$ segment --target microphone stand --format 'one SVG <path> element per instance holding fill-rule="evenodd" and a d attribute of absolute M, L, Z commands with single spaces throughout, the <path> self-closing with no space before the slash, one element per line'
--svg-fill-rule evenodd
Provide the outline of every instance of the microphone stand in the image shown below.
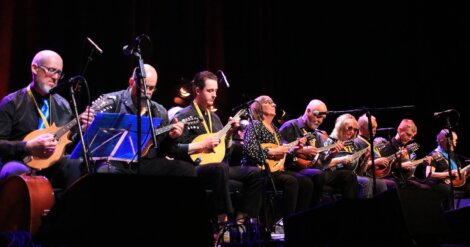
<path fill-rule="evenodd" d="M 146 76 L 143 58 L 142 59 L 141 52 L 140 43 L 138 43 L 132 54 L 138 59 L 138 67 L 137 67 L 134 79 L 135 83 L 137 83 L 137 87 L 138 91 L 136 95 L 137 97 L 137 125 L 138 159 L 138 163 L 140 164 L 142 160 L 142 138 L 141 136 L 142 132 L 141 125 L 142 117 L 140 113 L 141 109 L 141 98 L 142 100 L 141 91 L 142 86 L 146 100 L 146 105 L 148 112 L 152 136 L 152 140 L 155 148 L 157 147 L 157 143 L 155 130 L 153 120 L 153 115 L 150 100 L 147 95 Z M 140 167 L 139 172 L 140 174 Z"/>
<path fill-rule="evenodd" d="M 255 127 L 250 107 L 248 105 L 247 109 L 248 113 L 248 119 L 250 123 L 253 128 L 255 139 L 258 143 L 259 150 L 261 151 L 262 158 L 264 167 L 266 172 L 265 172 L 267 179 L 271 184 L 273 189 L 273 194 L 274 196 L 269 198 L 271 206 L 273 206 L 274 205 L 273 200 L 276 200 L 278 196 L 278 192 L 272 176 L 271 170 L 268 163 L 267 162 L 267 157 L 262 148 L 261 145 L 259 137 L 261 135 L 258 133 L 259 129 Z M 273 226 L 268 226 L 267 229 L 269 238 L 270 238 L 272 230 L 273 230 Z M 254 99 L 253 102 L 255 102 Z"/>
<path fill-rule="evenodd" d="M 85 142 L 82 127 L 80 122 L 75 95 L 74 85 L 72 84 L 69 89 L 70 89 L 71 100 L 72 104 L 73 112 L 76 120 L 78 124 L 78 132 L 81 142 L 81 144 L 83 152 L 83 158 L 84 160 L 87 173 L 94 173 L 94 169 L 91 168 L 91 163 L 89 157 L 89 150 L 87 145 Z M 80 79 L 84 80 L 84 77 Z"/>
<path fill-rule="evenodd" d="M 455 201 L 454 203 L 455 195 L 455 188 L 453 184 L 453 180 L 451 162 L 451 156 L 452 158 L 454 152 L 453 148 L 450 147 L 454 147 L 452 127 L 450 123 L 450 119 L 449 116 L 446 116 L 446 124 L 445 128 L 449 131 L 447 138 L 446 136 L 447 148 L 447 163 L 449 167 L 448 171 L 449 175 L 451 194 L 451 209 L 455 209 Z M 463 178 L 461 176 L 460 169 L 456 163 L 457 167 L 456 168 L 458 172 L 459 179 Z"/>
<path fill-rule="evenodd" d="M 370 144 L 371 160 L 372 173 L 373 187 L 373 195 L 377 194 L 376 193 L 376 177 L 375 170 L 376 172 L 375 164 L 375 160 L 374 143 L 374 139 L 375 137 L 372 129 L 371 114 L 369 110 L 365 109 L 367 118 L 368 120 L 369 141 Z"/>
<path fill-rule="evenodd" d="M 347 110 L 337 111 L 328 111 L 329 113 L 334 114 L 356 113 L 363 113 L 365 112 L 368 119 L 369 139 L 371 150 L 371 161 L 372 167 L 373 189 L 374 195 L 376 191 L 376 184 L 375 165 L 374 161 L 373 144 L 373 139 L 374 137 L 372 131 L 371 115 L 370 111 L 385 111 L 392 110 L 407 109 L 414 108 L 414 106 L 412 105 L 408 105 L 406 106 L 389 107 L 373 108 L 369 108 L 365 107 L 358 109 Z M 401 162 L 400 165 L 401 167 Z"/>
<path fill-rule="evenodd" d="M 76 90 L 74 89 L 75 83 L 71 83 L 69 90 L 70 93 L 73 112 L 78 126 L 78 132 L 80 139 L 83 152 L 82 153 L 85 164 L 86 169 L 88 174 L 95 173 L 95 167 L 91 165 L 92 163 L 90 156 L 88 144 L 84 138 L 83 131 L 78 112 L 78 108 L 75 96 L 75 91 L 80 92 L 80 86 L 77 84 Z M 78 82 L 83 82 L 86 86 L 88 99 L 90 99 L 90 94 L 88 85 L 85 78 L 82 76 L 86 73 L 89 63 L 94 60 L 92 57 L 96 48 L 92 47 L 86 61 L 80 76 L 76 77 Z"/>

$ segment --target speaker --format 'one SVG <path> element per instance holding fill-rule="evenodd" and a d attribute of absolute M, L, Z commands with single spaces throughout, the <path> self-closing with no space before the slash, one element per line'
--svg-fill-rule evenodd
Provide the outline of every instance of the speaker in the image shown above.
<path fill-rule="evenodd" d="M 197 178 L 110 174 L 91 174 L 82 178 L 64 192 L 45 218 L 38 234 L 38 241 L 46 246 L 142 246 L 161 245 L 165 246 L 188 245 L 208 246 L 213 245 L 213 240 L 207 204 L 205 197 L 205 191 Z"/>
<path fill-rule="evenodd" d="M 463 207 L 458 209 L 445 212 L 445 217 L 447 220 L 450 230 L 450 234 L 446 238 L 446 243 L 463 244 L 470 244 L 470 239 L 468 236 L 469 225 L 470 219 L 470 207 Z"/>
<path fill-rule="evenodd" d="M 426 190 L 402 189 L 398 190 L 393 189 L 385 192 L 372 199 L 356 199 L 342 200 L 308 210 L 292 216 L 284 220 L 286 246 L 313 246 L 317 245 L 336 246 L 350 246 L 354 244 L 361 246 L 439 246 L 443 237 L 449 230 L 446 224 L 442 208 L 438 197 L 434 192 Z"/>

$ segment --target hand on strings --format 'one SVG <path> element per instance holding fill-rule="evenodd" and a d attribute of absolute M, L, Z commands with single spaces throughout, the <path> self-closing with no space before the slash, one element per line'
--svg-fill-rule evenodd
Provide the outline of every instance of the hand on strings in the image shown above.
<path fill-rule="evenodd" d="M 407 162 L 403 162 L 401 165 L 402 168 L 406 169 L 410 169 L 414 166 L 413 165 L 411 161 L 405 161 Z"/>
<path fill-rule="evenodd" d="M 377 166 L 387 167 L 389 163 L 388 159 L 384 157 L 379 157 L 381 158 L 378 158 L 374 160 L 374 164 Z"/>
<path fill-rule="evenodd" d="M 83 130 L 86 130 L 93 121 L 95 117 L 95 113 L 94 109 L 88 106 L 87 106 L 86 110 L 80 115 L 80 122 L 82 126 Z"/>
<path fill-rule="evenodd" d="M 307 141 L 306 137 L 300 137 L 302 138 L 297 138 L 297 142 L 298 142 L 296 146 L 292 147 L 290 151 L 289 149 L 289 153 L 298 153 L 296 154 L 301 153 L 301 152 Z"/>
<path fill-rule="evenodd" d="M 458 178 L 458 171 L 455 169 L 454 168 L 451 172 L 452 176 L 453 179 Z"/>
<path fill-rule="evenodd" d="M 26 142 L 26 149 L 31 155 L 36 156 L 42 158 L 47 158 L 51 156 L 54 152 L 58 142 L 54 135 L 49 133 L 45 133 L 38 136 Z"/>
<path fill-rule="evenodd" d="M 330 154 L 334 154 L 340 152 L 344 147 L 344 145 L 342 141 L 339 141 L 334 144 L 336 144 L 334 149 L 330 150 L 329 153 Z"/>
<path fill-rule="evenodd" d="M 313 158 L 317 155 L 318 151 L 318 149 L 316 147 L 312 146 L 306 146 L 301 149 L 300 154 L 305 155 L 308 159 L 312 159 Z"/>
<path fill-rule="evenodd" d="M 269 148 L 268 151 L 268 157 L 269 159 L 273 159 L 278 160 L 284 158 L 284 157 L 289 151 L 287 147 L 283 146 L 279 146 L 274 148 Z"/>
<path fill-rule="evenodd" d="M 405 148 L 400 148 L 398 155 L 401 160 L 408 159 L 409 159 L 409 154 L 407 149 Z"/>
<path fill-rule="evenodd" d="M 208 136 L 202 141 L 201 142 L 201 150 L 204 152 L 213 152 L 215 147 L 216 147 L 219 145 L 220 141 L 220 139 L 214 136 Z"/>
<path fill-rule="evenodd" d="M 333 166 L 340 163 L 345 164 L 350 164 L 352 161 L 352 156 L 350 155 L 346 155 L 348 156 L 345 156 L 333 158 L 331 162 L 330 161 L 331 166 Z"/>
<path fill-rule="evenodd" d="M 235 131 L 239 129 L 240 125 L 240 118 L 237 118 L 229 117 L 228 123 L 230 123 L 231 127 L 231 129 L 227 132 L 227 136 L 232 136 L 233 133 L 235 133 Z"/>
<path fill-rule="evenodd" d="M 430 166 L 432 162 L 432 156 L 426 156 L 423 161 L 423 162 L 426 166 Z"/>
<path fill-rule="evenodd" d="M 175 139 L 179 138 L 182 134 L 184 129 L 184 122 L 179 122 L 177 118 L 175 118 L 174 123 L 171 129 L 170 128 L 169 134 L 170 138 Z"/>

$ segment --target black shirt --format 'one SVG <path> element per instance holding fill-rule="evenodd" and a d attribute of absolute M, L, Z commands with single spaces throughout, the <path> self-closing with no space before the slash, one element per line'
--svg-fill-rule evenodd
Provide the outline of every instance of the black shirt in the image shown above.
<path fill-rule="evenodd" d="M 181 136 L 177 139 L 172 147 L 173 148 L 172 153 L 177 158 L 192 162 L 191 158 L 188 154 L 188 148 L 190 143 L 198 136 L 207 133 L 203 122 L 202 121 L 193 128 L 185 128 Z M 213 112 L 209 111 L 211 117 L 212 127 L 210 131 L 209 118 L 207 111 L 202 112 L 204 120 L 211 133 L 216 133 L 224 127 L 218 115 Z M 198 113 L 194 106 L 194 102 L 182 109 L 177 113 L 176 113 L 174 118 L 178 118 L 179 120 L 187 118 L 191 116 L 199 117 Z"/>
<path fill-rule="evenodd" d="M 272 133 L 265 127 L 263 123 L 257 120 L 254 120 L 253 123 L 248 126 L 245 133 L 243 151 L 243 157 L 241 163 L 242 165 L 255 166 L 264 164 L 264 160 L 267 156 L 267 151 L 262 149 L 261 148 L 260 144 L 267 143 L 271 143 L 279 145 L 283 143 L 281 135 L 278 129 L 273 124 L 274 131 L 276 136 L 280 143 L 276 143 L 276 139 Z M 255 127 L 258 135 L 258 137 L 255 133 Z"/>
<path fill-rule="evenodd" d="M 132 100 L 131 94 L 129 89 L 127 89 L 102 95 L 103 98 L 108 99 L 112 99 L 114 102 L 111 107 L 104 111 L 105 112 L 137 115 L 138 111 Z M 161 120 L 160 124 L 155 128 L 160 128 L 168 125 L 169 123 L 168 114 L 166 108 L 154 101 L 151 101 L 152 114 L 154 118 L 160 118 Z M 171 142 L 167 132 L 157 135 L 158 152 L 159 156 L 163 156 L 169 153 L 169 146 Z M 148 112 L 144 115 L 148 116 Z"/>
<path fill-rule="evenodd" d="M 26 142 L 22 141 L 25 136 L 38 128 L 38 124 L 40 116 L 36 107 L 30 96 L 28 95 L 27 88 L 23 88 L 4 97 L 0 104 L 0 154 L 1 162 L 6 162 L 10 160 L 20 160 L 27 154 L 25 148 Z M 50 106 L 51 115 L 50 122 L 55 123 L 56 126 L 62 126 L 68 123 L 72 119 L 73 115 L 69 104 L 64 98 L 57 94 L 53 94 Z M 40 109 L 43 103 L 43 98 L 32 89 L 31 91 Z"/>

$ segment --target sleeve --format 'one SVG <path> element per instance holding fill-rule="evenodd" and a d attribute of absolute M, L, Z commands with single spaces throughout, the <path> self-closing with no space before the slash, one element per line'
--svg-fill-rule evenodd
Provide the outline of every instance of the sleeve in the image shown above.
<path fill-rule="evenodd" d="M 247 129 L 245 133 L 245 135 L 243 149 L 244 154 L 245 154 L 250 162 L 250 163 L 259 165 L 264 163 L 264 162 L 261 157 L 267 157 L 267 150 L 261 150 L 261 148 L 259 144 L 259 140 L 256 139 L 256 136 L 254 130 L 253 125 L 250 124 Z M 259 122 L 254 122 L 254 125 L 259 125 Z M 264 156 L 263 154 L 264 151 Z"/>
<path fill-rule="evenodd" d="M 27 155 L 26 146 L 26 142 L 22 141 L 11 141 L 7 139 L 10 138 L 11 132 L 13 128 L 13 118 L 15 107 L 13 102 L 8 95 L 2 101 L 0 104 L 0 127 L 0 161 L 4 161 L 8 160 L 21 158 Z"/>
<path fill-rule="evenodd" d="M 292 142 L 292 141 L 296 140 L 297 136 L 296 135 L 294 126 L 290 124 L 286 123 L 287 124 L 282 125 L 280 129 L 279 130 L 282 137 L 282 138 L 288 142 Z"/>

